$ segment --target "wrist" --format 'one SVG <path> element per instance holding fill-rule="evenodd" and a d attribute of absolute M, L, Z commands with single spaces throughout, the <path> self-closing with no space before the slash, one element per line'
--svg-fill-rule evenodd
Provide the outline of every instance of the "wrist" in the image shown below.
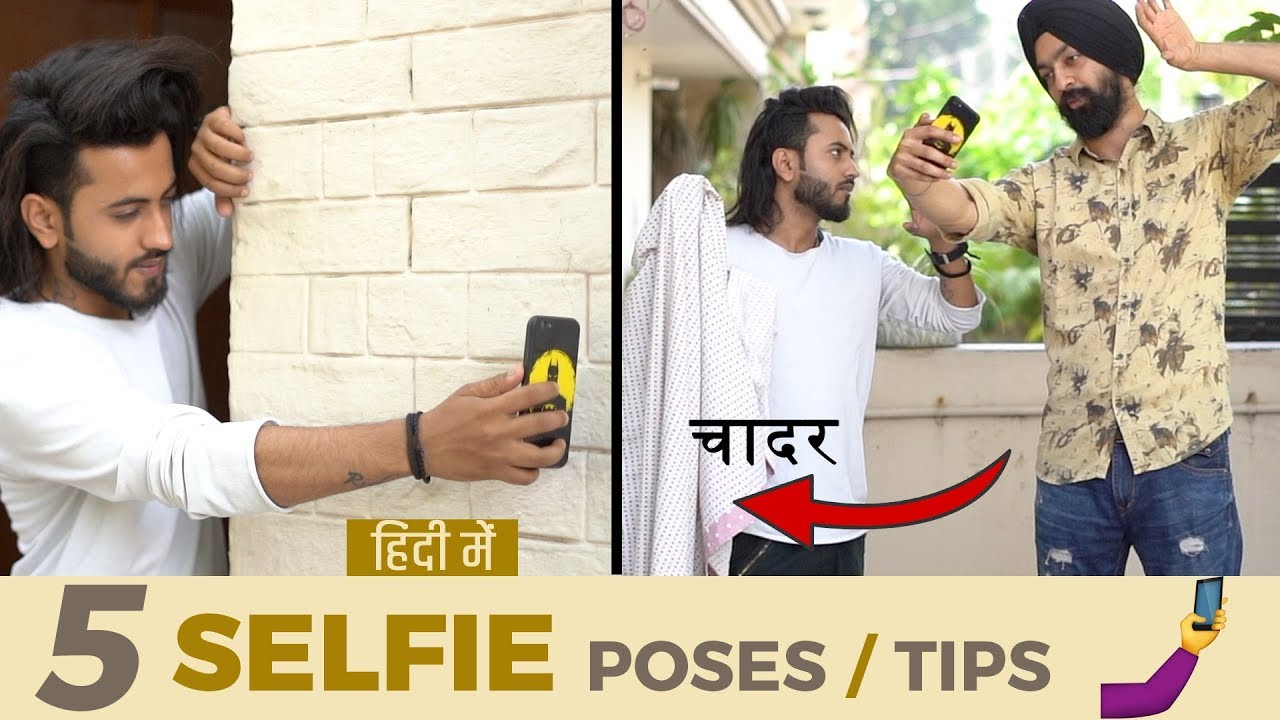
<path fill-rule="evenodd" d="M 1196 72 L 1204 71 L 1208 65 L 1206 62 L 1205 53 L 1206 47 L 1205 43 L 1196 41 L 1190 52 L 1185 71 Z"/>
<path fill-rule="evenodd" d="M 942 247 L 938 247 L 932 243 L 928 255 L 931 262 L 937 267 L 947 266 L 963 258 L 968 252 L 968 244 L 962 241 L 957 243 L 949 243 Z"/>
<path fill-rule="evenodd" d="M 939 231 L 939 235 L 929 238 L 930 252 L 944 254 L 954 251 L 961 244 L 967 244 L 962 235 L 955 235 Z"/>
<path fill-rule="evenodd" d="M 904 196 L 909 199 L 921 197 L 930 191 L 934 186 L 936 182 L 927 182 L 918 186 L 913 183 L 911 188 L 899 183 L 899 187 Z"/>

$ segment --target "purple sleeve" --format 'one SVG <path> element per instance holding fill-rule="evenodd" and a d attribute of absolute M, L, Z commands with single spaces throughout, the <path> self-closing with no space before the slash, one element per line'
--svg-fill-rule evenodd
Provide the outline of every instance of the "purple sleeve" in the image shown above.
<path fill-rule="evenodd" d="M 1163 712 L 1172 706 L 1189 679 L 1199 657 L 1179 647 L 1152 676 L 1146 683 L 1102 684 L 1101 689 L 1101 718 L 1122 718 L 1143 717 Z"/>

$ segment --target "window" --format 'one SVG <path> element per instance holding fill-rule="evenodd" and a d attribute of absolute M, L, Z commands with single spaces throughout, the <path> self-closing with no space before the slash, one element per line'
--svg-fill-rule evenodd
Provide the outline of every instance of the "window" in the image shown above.
<path fill-rule="evenodd" d="M 1229 214 L 1227 222 L 1226 295 L 1225 333 L 1228 341 L 1245 341 L 1280 340 L 1280 163 L 1272 165 L 1240 195 Z"/>

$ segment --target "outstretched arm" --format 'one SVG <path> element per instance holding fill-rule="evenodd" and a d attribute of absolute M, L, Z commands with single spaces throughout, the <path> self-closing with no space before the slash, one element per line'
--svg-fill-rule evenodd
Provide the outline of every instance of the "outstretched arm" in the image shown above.
<path fill-rule="evenodd" d="M 1101 685 L 1101 718 L 1124 718 L 1143 717 L 1164 712 L 1175 702 L 1191 675 L 1199 658 L 1179 647 L 1145 683 L 1127 683 L 1105 684 Z"/>
<path fill-rule="evenodd" d="M 1171 0 L 1139 0 L 1135 12 L 1139 25 L 1155 44 L 1166 62 L 1180 70 L 1213 72 L 1254 77 L 1280 85 L 1280 43 L 1206 43 L 1195 40 L 1185 22 L 1174 8 Z"/>
<path fill-rule="evenodd" d="M 959 137 L 948 131 L 932 125 L 930 115 L 923 114 L 914 126 L 905 131 L 890 161 L 887 171 L 889 176 L 898 186 L 913 209 L 949 234 L 960 236 L 968 234 L 977 222 L 977 210 L 972 198 L 953 176 L 957 161 L 926 143 L 927 139 L 950 143 L 958 141 Z"/>
<path fill-rule="evenodd" d="M 1202 622 L 1206 619 L 1190 613 L 1180 623 L 1181 645 L 1145 683 L 1127 683 L 1105 684 L 1101 685 L 1101 718 L 1121 718 L 1144 717 L 1164 712 L 1172 706 L 1187 683 L 1196 665 L 1199 652 L 1213 642 L 1226 624 L 1225 610 L 1219 608 L 1215 614 L 1212 630 L 1196 630 L 1192 624 L 1196 622 Z M 1224 606 L 1228 598 L 1223 598 Z"/>

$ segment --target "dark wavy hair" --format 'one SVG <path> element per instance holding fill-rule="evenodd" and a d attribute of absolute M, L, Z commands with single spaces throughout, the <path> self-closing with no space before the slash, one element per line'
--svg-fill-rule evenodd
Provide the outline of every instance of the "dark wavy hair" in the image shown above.
<path fill-rule="evenodd" d="M 808 119 L 809 113 L 822 113 L 835 116 L 842 121 L 856 140 L 857 134 L 848 97 L 844 91 L 834 86 L 815 86 L 803 88 L 790 88 L 781 92 L 777 98 L 766 99 L 763 110 L 755 120 L 748 134 L 739 170 L 737 203 L 729 210 L 727 221 L 728 225 L 747 225 L 762 233 L 770 232 L 780 220 L 778 207 L 774 199 L 776 179 L 772 164 L 773 152 L 779 148 L 789 148 L 803 153 L 806 141 L 817 129 Z"/>
<path fill-rule="evenodd" d="M 9 78 L 10 110 L 0 126 L 0 294 L 21 301 L 31 301 L 39 287 L 44 261 L 44 252 L 22 219 L 21 199 L 29 193 L 53 198 L 68 221 L 74 192 L 88 180 L 79 162 L 79 151 L 86 147 L 146 147 L 161 131 L 167 135 L 172 149 L 175 176 L 184 168 L 200 114 L 199 67 L 211 54 L 185 38 L 166 37 L 143 41 L 108 40 L 90 41 L 54 52 L 35 66 L 16 72 Z"/>

